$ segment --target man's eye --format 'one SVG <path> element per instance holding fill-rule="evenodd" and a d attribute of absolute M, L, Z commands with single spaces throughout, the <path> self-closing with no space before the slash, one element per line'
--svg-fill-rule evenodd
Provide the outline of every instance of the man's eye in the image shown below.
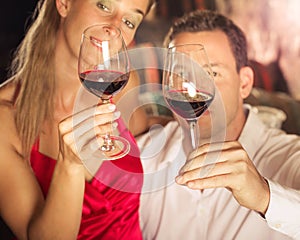
<path fill-rule="evenodd" d="M 219 75 L 218 72 L 214 71 L 212 73 L 213 77 L 217 77 Z"/>
<path fill-rule="evenodd" d="M 123 23 L 124 23 L 129 27 L 127 28 L 134 29 L 135 27 L 135 25 L 131 22 L 128 20 L 124 18 L 122 19 Z"/>
<path fill-rule="evenodd" d="M 219 76 L 221 75 L 217 72 L 215 71 L 208 71 L 208 74 L 212 76 L 214 78 L 218 77 Z"/>
<path fill-rule="evenodd" d="M 188 79 L 189 78 L 189 74 L 186 72 L 182 71 L 177 74 L 181 77 L 180 78 L 184 79 Z"/>

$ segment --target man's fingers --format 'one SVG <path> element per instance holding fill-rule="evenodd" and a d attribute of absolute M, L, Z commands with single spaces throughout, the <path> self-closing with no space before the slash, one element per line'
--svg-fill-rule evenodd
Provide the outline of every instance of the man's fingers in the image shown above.
<path fill-rule="evenodd" d="M 234 173 L 236 170 L 236 166 L 227 162 L 218 162 L 220 163 L 211 164 L 198 168 L 194 169 L 190 171 L 187 171 L 179 175 L 176 179 L 177 183 L 181 184 L 185 184 L 190 181 L 207 178 L 214 176 L 228 174 Z"/>

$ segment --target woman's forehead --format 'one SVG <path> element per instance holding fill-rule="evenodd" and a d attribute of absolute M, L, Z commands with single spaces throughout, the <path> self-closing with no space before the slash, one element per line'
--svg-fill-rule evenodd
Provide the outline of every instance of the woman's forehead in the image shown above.
<path fill-rule="evenodd" d="M 99 0 L 101 1 L 105 4 L 106 3 L 112 4 L 119 7 L 120 9 L 125 11 L 129 11 L 141 14 L 144 16 L 146 13 L 150 0 Z"/>

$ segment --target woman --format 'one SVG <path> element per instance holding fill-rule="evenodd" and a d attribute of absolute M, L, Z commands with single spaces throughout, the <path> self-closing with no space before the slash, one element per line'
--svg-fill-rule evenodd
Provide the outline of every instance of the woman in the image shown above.
<path fill-rule="evenodd" d="M 12 77 L 0 87 L 0 197 L 0 212 L 2 217 L 18 239 L 141 239 L 138 218 L 139 194 L 142 183 L 142 174 L 121 174 L 116 169 L 124 170 L 129 173 L 143 173 L 139 158 L 128 155 L 124 159 L 116 160 L 113 164 L 103 163 L 99 172 L 113 184 L 130 184 L 134 186 L 133 191 L 124 192 L 113 186 L 108 186 L 94 179 L 85 168 L 80 159 L 72 136 L 74 129 L 72 125 L 74 119 L 82 121 L 75 127 L 83 133 L 89 133 L 84 127 L 84 122 L 92 118 L 86 111 L 73 114 L 76 95 L 81 85 L 77 73 L 77 64 L 81 35 L 84 29 L 97 23 L 110 23 L 120 28 L 127 45 L 133 39 L 136 29 L 152 5 L 152 0 L 39 0 L 37 8 L 37 16 L 16 53 L 12 66 Z M 107 119 L 116 118 L 115 105 L 110 103 L 106 106 L 99 104 L 96 116 L 99 134 L 103 133 L 107 127 Z M 122 134 L 130 140 L 132 152 L 137 150 L 129 132 L 125 130 Z M 126 88 L 134 87 L 135 82 L 130 82 Z"/>

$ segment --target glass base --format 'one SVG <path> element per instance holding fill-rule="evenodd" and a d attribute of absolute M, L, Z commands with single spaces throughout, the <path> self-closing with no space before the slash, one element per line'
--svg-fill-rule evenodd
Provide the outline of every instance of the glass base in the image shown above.
<path fill-rule="evenodd" d="M 130 146 L 129 142 L 125 139 L 121 137 L 117 136 L 110 136 L 110 138 L 107 142 L 106 136 L 104 136 L 104 141 L 107 143 L 100 147 L 100 150 L 104 156 L 104 159 L 102 160 L 115 160 L 123 157 L 128 154 L 129 150 L 130 150 Z"/>

